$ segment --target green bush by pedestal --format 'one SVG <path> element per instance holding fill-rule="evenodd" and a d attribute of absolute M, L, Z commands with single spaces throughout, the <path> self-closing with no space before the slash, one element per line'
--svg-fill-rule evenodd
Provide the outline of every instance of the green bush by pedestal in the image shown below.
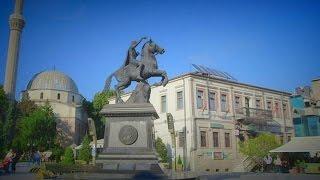
<path fill-rule="evenodd" d="M 64 156 L 61 163 L 66 165 L 70 165 L 74 164 L 74 156 L 73 151 L 71 147 L 67 147 L 65 151 Z"/>
<path fill-rule="evenodd" d="M 158 137 L 156 140 L 156 150 L 159 155 L 161 159 L 160 162 L 162 163 L 166 163 L 168 162 L 168 158 L 167 151 L 166 147 L 161 138 Z"/>
<path fill-rule="evenodd" d="M 81 160 L 85 161 L 88 164 L 91 159 L 91 153 L 90 140 L 88 135 L 86 135 L 83 139 L 82 143 L 82 147 L 81 148 L 79 151 L 79 155 L 78 159 Z"/>

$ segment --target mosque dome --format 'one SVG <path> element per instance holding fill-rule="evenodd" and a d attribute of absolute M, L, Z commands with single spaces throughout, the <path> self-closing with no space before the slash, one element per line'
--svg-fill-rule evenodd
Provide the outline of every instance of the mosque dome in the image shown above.
<path fill-rule="evenodd" d="M 27 86 L 27 90 L 38 90 L 43 89 L 58 90 L 71 92 L 79 94 L 78 93 L 78 89 L 74 81 L 68 76 L 63 73 L 53 70 L 55 71 L 45 71 L 35 74 L 31 80 L 29 82 Z"/>

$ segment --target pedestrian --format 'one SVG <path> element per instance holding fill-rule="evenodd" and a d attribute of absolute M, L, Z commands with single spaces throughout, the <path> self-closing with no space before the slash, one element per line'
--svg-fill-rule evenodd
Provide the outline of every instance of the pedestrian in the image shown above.
<path fill-rule="evenodd" d="M 12 157 L 13 155 L 12 150 L 10 150 L 5 157 L 3 163 L 3 168 L 6 174 L 7 173 L 11 173 L 12 171 Z"/>
<path fill-rule="evenodd" d="M 281 171 L 281 166 L 282 164 L 281 159 L 278 154 L 277 157 L 274 161 L 275 167 L 275 171 L 278 173 L 282 172 Z"/>
<path fill-rule="evenodd" d="M 37 163 L 35 164 L 39 166 L 40 165 L 41 157 L 40 152 L 39 151 L 35 151 L 33 157 L 34 155 L 33 159 L 34 157 L 34 162 Z"/>
<path fill-rule="evenodd" d="M 272 164 L 272 158 L 269 153 L 265 158 L 264 156 L 264 161 L 266 165 L 265 171 L 268 172 L 270 172 Z"/>
<path fill-rule="evenodd" d="M 16 165 L 19 160 L 21 156 L 21 153 L 19 151 L 15 150 L 13 150 L 12 163 L 12 170 L 14 174 L 16 170 Z"/>
<path fill-rule="evenodd" d="M 289 171 L 289 166 L 287 165 L 289 165 L 287 160 L 285 158 L 282 162 L 281 169 L 282 173 L 288 173 Z"/>

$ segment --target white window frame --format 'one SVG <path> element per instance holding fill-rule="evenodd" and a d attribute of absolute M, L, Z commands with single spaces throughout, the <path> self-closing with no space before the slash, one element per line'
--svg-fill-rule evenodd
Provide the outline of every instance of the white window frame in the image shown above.
<path fill-rule="evenodd" d="M 176 110 L 182 110 L 184 107 L 184 91 L 182 90 L 177 90 L 176 93 Z M 179 99 L 178 98 L 178 93 L 181 93 L 181 107 L 178 106 Z"/>

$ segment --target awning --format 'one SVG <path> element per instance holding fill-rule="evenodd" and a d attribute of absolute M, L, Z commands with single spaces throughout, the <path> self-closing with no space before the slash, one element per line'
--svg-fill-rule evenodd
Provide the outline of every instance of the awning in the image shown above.
<path fill-rule="evenodd" d="M 271 152 L 320 152 L 320 136 L 311 136 L 307 137 L 299 137 L 291 138 L 293 139 L 289 142 L 277 148 L 270 151 Z"/>

